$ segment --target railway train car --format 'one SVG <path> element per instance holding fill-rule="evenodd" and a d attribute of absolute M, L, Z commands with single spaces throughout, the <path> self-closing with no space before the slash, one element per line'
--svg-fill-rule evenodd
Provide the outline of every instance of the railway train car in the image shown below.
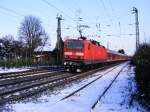
<path fill-rule="evenodd" d="M 112 50 L 110 50 L 108 48 L 107 53 L 108 57 L 107 55 L 107 61 L 112 61 L 123 60 L 127 60 L 128 58 L 129 57 L 125 54 L 122 54 Z"/>
<path fill-rule="evenodd" d="M 85 38 L 81 38 L 79 39 L 69 39 L 64 41 L 64 64 L 66 71 L 75 71 L 80 72 L 80 70 L 86 67 L 86 68 L 91 67 L 97 64 L 103 63 L 107 61 L 124 60 L 127 58 L 127 55 L 124 55 L 107 49 L 98 42 L 93 40 L 88 40 Z"/>

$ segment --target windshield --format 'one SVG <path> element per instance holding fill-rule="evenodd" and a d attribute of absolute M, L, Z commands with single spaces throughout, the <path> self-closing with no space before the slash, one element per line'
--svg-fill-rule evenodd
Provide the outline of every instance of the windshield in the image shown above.
<path fill-rule="evenodd" d="M 84 46 L 83 42 L 67 42 L 66 48 L 67 47 L 69 49 L 83 49 L 84 47 Z"/>

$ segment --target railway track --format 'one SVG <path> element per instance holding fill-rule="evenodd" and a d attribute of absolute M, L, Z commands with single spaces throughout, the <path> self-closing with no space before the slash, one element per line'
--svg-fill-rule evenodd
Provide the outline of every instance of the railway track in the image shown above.
<path fill-rule="evenodd" d="M 16 77 L 24 77 L 29 75 L 41 73 L 50 71 L 48 70 L 40 70 L 34 71 L 36 70 L 32 71 L 24 72 L 19 73 L 21 72 L 17 73 L 12 73 L 0 74 L 0 80 L 11 79 L 15 78 Z"/>
<path fill-rule="evenodd" d="M 119 65 L 117 66 L 116 66 L 111 69 L 103 74 L 98 74 L 99 76 L 88 83 L 79 88 L 66 96 L 61 99 L 54 104 L 56 104 L 61 101 L 67 99 L 71 97 L 82 90 L 89 86 L 95 82 L 100 79 L 104 76 L 111 72 L 119 66 L 121 66 Z M 93 104 L 91 107 L 91 112 L 93 112 L 94 109 L 97 104 L 109 89 L 112 85 L 123 70 L 125 66 L 129 65 L 127 64 L 125 64 L 119 71 L 115 76 L 111 82 L 109 84 L 104 90 L 102 93 L 103 94 L 100 94 L 98 98 Z"/>
<path fill-rule="evenodd" d="M 62 78 L 60 77 L 65 77 L 65 76 L 67 77 L 68 75 L 63 75 L 63 73 L 61 72 L 51 72 L 53 73 L 45 74 L 46 75 L 41 74 L 40 76 L 36 75 L 35 77 L 35 75 L 31 77 L 26 77 L 25 81 L 23 77 L 23 79 L 21 79 L 14 81 L 13 79 L 12 83 L 10 79 L 10 82 L 6 82 L 5 80 L 5 85 L 4 83 L 0 85 L 3 85 L 3 86 L 0 92 L 0 103 L 4 102 L 5 100 L 5 102 L 13 99 L 15 100 L 16 98 L 16 96 L 15 98 L 16 94 L 20 95 L 19 99 L 20 98 L 24 96 L 24 94 L 23 96 L 19 94 L 23 94 L 25 91 L 26 94 L 30 94 L 26 92 L 36 89 L 40 89 L 39 88 L 46 85 L 47 83 L 47 86 L 50 82 L 52 83 L 60 79 Z"/>
<path fill-rule="evenodd" d="M 90 82 L 81 87 L 68 95 L 61 99 L 60 101 L 64 100 L 72 96 L 78 92 L 82 90 L 96 81 L 101 78 L 108 73 L 115 69 L 117 66 L 113 67 L 113 68 L 102 75 L 103 74 L 97 74 L 100 76 Z"/>
<path fill-rule="evenodd" d="M 102 98 L 111 87 L 112 85 L 120 74 L 123 70 L 128 64 L 127 64 L 123 66 L 119 71 L 114 78 L 106 88 L 102 93 L 103 94 L 100 94 L 98 98 L 92 106 L 91 108 L 91 112 L 93 112 L 98 102 L 100 102 Z"/>
<path fill-rule="evenodd" d="M 36 73 L 23 76 L 19 77 L 21 76 L 17 77 L 8 78 L 1 80 L 0 81 L 0 87 L 4 86 L 5 87 L 10 85 L 14 85 L 18 83 L 21 84 L 19 83 L 30 82 L 38 80 L 45 78 L 51 77 L 55 75 L 58 75 L 63 72 L 42 72 L 44 73 L 40 72 L 42 73 Z"/>
<path fill-rule="evenodd" d="M 50 67 L 50 69 L 46 68 L 41 68 L 28 70 L 26 71 L 16 72 L 4 73 L 0 73 L 0 79 L 6 79 L 7 77 L 7 79 L 11 78 L 15 77 L 13 78 L 18 77 L 25 77 L 23 76 L 28 75 L 40 73 L 54 71 L 63 71 L 63 68 L 62 67 L 58 67 L 60 69 L 55 68 L 57 67 L 54 68 L 55 67 Z"/>
<path fill-rule="evenodd" d="M 12 79 L 7 82 L 5 79 L 3 83 L 0 83 L 0 84 L 2 88 L 0 92 L 0 104 L 2 104 L 10 101 L 19 100 L 23 98 L 25 98 L 33 95 L 48 89 L 50 89 L 56 86 L 70 82 L 81 78 L 92 74 L 98 71 L 111 67 L 113 65 L 110 65 L 105 67 L 92 70 L 87 72 L 81 73 L 72 74 L 70 73 L 56 72 L 43 75 L 44 74 L 38 75 L 30 75 L 30 77 L 28 77 L 18 78 L 18 80 Z"/>
<path fill-rule="evenodd" d="M 21 74 L 32 73 L 37 71 L 41 71 L 43 69 L 32 69 L 30 70 L 23 71 L 17 72 L 12 72 L 4 73 L 0 73 L 0 77 L 7 76 L 11 76 L 12 74 L 12 76 L 17 74 Z"/>

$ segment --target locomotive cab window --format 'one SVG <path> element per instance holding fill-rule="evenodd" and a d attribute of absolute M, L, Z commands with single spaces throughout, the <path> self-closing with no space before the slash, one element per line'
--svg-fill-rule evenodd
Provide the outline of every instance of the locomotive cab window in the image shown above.
<path fill-rule="evenodd" d="M 83 49 L 84 47 L 84 43 L 82 42 L 67 42 L 66 47 L 69 49 Z"/>

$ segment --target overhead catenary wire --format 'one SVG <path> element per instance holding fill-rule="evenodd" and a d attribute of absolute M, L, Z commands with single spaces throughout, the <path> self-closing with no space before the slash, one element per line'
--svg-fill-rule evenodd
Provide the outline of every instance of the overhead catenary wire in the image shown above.
<path fill-rule="evenodd" d="M 14 14 L 18 16 L 24 17 L 25 15 L 19 13 L 9 8 L 2 6 L 0 6 L 0 9 L 2 9 L 9 12 Z"/>
<path fill-rule="evenodd" d="M 11 9 L 3 6 L 0 6 L 0 9 L 4 10 L 12 14 L 8 16 L 10 16 L 16 19 L 19 19 L 16 17 L 25 17 L 27 15 L 21 14 L 19 13 L 14 10 Z M 45 25 L 49 26 L 50 24 L 46 22 Z M 3 13 L 4 14 L 3 12 L 1 11 L 0 13 Z M 9 14 L 5 14 L 6 16 L 7 15 Z M 42 16 L 42 18 L 43 18 L 43 17 Z"/>
<path fill-rule="evenodd" d="M 103 8 L 106 13 L 105 13 L 107 17 L 111 24 L 113 24 L 112 18 L 110 16 L 105 5 L 103 0 L 98 0 L 98 2 L 100 2 Z"/>
<path fill-rule="evenodd" d="M 0 10 L 0 14 L 4 15 L 8 17 L 8 16 L 14 18 L 16 20 L 11 19 L 12 21 L 17 22 L 18 19 L 17 16 L 8 14 L 7 13 Z M 6 18 L 9 19 L 10 21 L 10 18 Z"/>
<path fill-rule="evenodd" d="M 62 14 L 63 18 L 63 20 L 65 20 L 64 22 L 67 20 L 65 19 L 64 18 L 67 17 L 68 19 L 68 20 L 73 21 L 75 23 L 77 22 L 73 19 L 75 18 L 73 18 L 66 13 L 62 10 L 51 3 L 49 1 L 45 0 L 41 0 L 42 2 L 53 8 L 59 12 L 61 16 Z"/>
<path fill-rule="evenodd" d="M 66 16 L 71 19 L 71 20 L 75 22 L 75 20 L 62 10 L 61 9 L 56 7 L 56 6 L 50 3 L 48 0 L 41 0 L 44 1 L 48 5 L 56 9 L 58 11 Z M 25 15 L 21 14 L 15 11 L 16 11 L 9 8 L 7 8 L 3 6 L 0 6 L 0 9 L 2 9 L 16 16 L 19 16 L 19 17 L 24 17 Z M 107 9 L 105 5 L 103 0 L 97 0 L 103 2 L 101 4 L 103 5 L 103 7 L 107 14 Z M 111 1 L 110 4 L 111 4 L 111 9 L 114 10 L 114 8 L 113 5 L 111 4 Z M 110 14 L 108 18 L 111 21 L 113 20 L 110 18 Z M 49 25 L 49 23 L 48 24 L 44 24 L 48 26 Z M 16 17 L 16 18 L 18 18 Z M 110 1 L 110 0 L 109 0 Z M 89 19 L 89 18 L 88 18 Z M 89 20 L 88 20 L 89 21 Z M 44 22 L 45 23 L 45 22 Z M 99 23 L 100 24 L 100 23 Z M 122 24 L 121 25 L 122 25 Z"/>
<path fill-rule="evenodd" d="M 25 15 L 19 13 L 9 8 L 2 6 L 0 6 L 0 8 L 4 10 L 14 14 L 18 16 L 25 17 Z M 60 12 L 68 16 L 71 20 L 73 18 L 70 17 L 69 17 L 70 16 L 66 14 L 62 11 L 53 5 L 51 4 L 46 0 L 41 0 L 50 6 L 56 9 Z M 46 23 L 46 25 L 49 25 L 49 23 Z M 43 18 L 43 17 L 42 16 L 42 18 Z"/>
<path fill-rule="evenodd" d="M 109 14 L 107 10 L 103 0 L 97 0 L 99 6 L 100 4 L 103 9 L 105 13 L 104 13 L 106 17 L 108 20 L 108 22 L 110 22 L 108 25 L 111 26 L 113 25 L 113 23 L 112 19 Z M 97 29 L 99 33 L 100 30 L 102 36 L 103 33 L 101 32 L 104 31 L 101 27 L 100 29 L 102 30 Z M 102 23 L 104 22 L 99 22 L 95 24 L 101 24 L 99 25 L 103 27 L 103 25 Z M 107 25 L 106 25 L 106 26 L 107 26 Z"/>
<path fill-rule="evenodd" d="M 42 1 L 51 7 L 58 11 L 62 14 L 64 15 L 69 19 L 77 24 L 76 20 L 70 16 L 62 10 L 58 8 L 54 5 L 48 1 L 46 0 L 40 0 Z M 83 19 L 82 21 L 84 21 Z"/>
<path fill-rule="evenodd" d="M 119 30 L 119 34 L 122 34 L 121 33 L 121 24 L 118 17 L 116 15 L 115 10 L 112 4 L 111 0 L 108 0 L 109 2 L 112 14 L 116 20 L 116 21 L 118 24 Z M 121 36 L 122 35 L 120 35 L 120 36 Z"/>
<path fill-rule="evenodd" d="M 119 37 L 128 35 L 131 36 L 135 34 L 129 34 L 123 35 L 121 30 L 122 26 L 121 28 L 122 25 L 119 17 L 117 16 L 116 15 L 115 10 L 112 4 L 111 0 L 108 1 L 111 9 L 112 15 L 113 16 L 114 16 L 115 21 L 116 19 L 117 24 L 115 25 L 117 25 L 119 29 L 119 30 L 118 36 L 119 34 L 118 38 Z M 113 26 L 113 24 L 114 20 L 113 22 L 112 19 L 108 12 L 107 13 L 107 9 L 103 0 L 98 0 L 98 2 L 100 2 L 103 8 L 106 13 L 105 13 L 107 17 Z M 114 35 L 110 35 L 108 36 L 112 36 Z M 129 15 L 129 14 L 128 13 L 128 15 Z M 122 18 L 123 18 L 123 17 L 122 16 Z"/>
<path fill-rule="evenodd" d="M 60 12 L 62 14 L 63 14 L 71 20 L 74 21 L 74 19 L 67 14 L 65 12 L 58 8 L 57 7 L 46 0 L 40 0 L 42 1 L 48 5 L 48 6 L 52 7 L 56 10 Z"/>
<path fill-rule="evenodd" d="M 111 11 L 113 15 L 117 22 L 119 19 L 119 18 L 116 14 L 115 10 L 112 4 L 111 0 L 109 0 L 109 4 L 110 4 Z"/>
<path fill-rule="evenodd" d="M 22 17 L 24 16 L 20 14 L 15 11 L 10 9 L 11 8 L 7 8 L 3 6 L 0 6 L 0 9 L 3 9 L 1 10 L 0 11 L 0 13 L 4 15 L 5 16 L 10 17 L 12 18 L 7 18 L 7 19 L 16 23 L 17 25 L 18 23 L 18 17 Z M 4 13 L 4 11 L 5 11 L 5 12 Z"/>

